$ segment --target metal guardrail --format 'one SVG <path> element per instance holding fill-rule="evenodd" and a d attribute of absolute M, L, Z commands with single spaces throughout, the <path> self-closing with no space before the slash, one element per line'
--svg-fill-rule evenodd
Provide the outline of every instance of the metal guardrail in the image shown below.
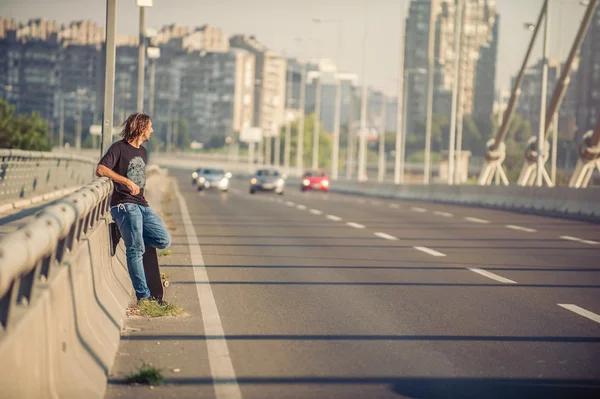
<path fill-rule="evenodd" d="M 11 204 L 16 204 L 33 196 L 46 194 L 55 191 L 85 184 L 92 179 L 97 161 L 88 157 L 55 153 L 0 149 L 0 209 L 12 208 Z"/>
<path fill-rule="evenodd" d="M 83 236 L 108 214 L 113 184 L 109 179 L 101 178 L 85 186 L 53 205 L 46 207 L 38 216 L 36 220 L 16 231 L 3 237 L 0 241 L 0 331 L 9 329 L 18 318 L 19 310 L 31 303 L 39 286 L 46 284 L 54 271 L 63 261 L 66 255 L 71 252 Z"/>

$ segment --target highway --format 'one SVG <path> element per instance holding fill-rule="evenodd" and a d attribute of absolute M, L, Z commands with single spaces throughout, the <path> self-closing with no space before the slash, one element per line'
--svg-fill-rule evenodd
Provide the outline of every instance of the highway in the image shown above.
<path fill-rule="evenodd" d="M 246 183 L 233 182 L 229 193 L 197 192 L 190 184 L 189 172 L 171 170 L 181 193 L 168 223 L 174 224 L 172 254 L 163 267 L 171 278 L 170 297 L 188 311 L 186 318 L 155 321 L 132 320 L 122 341 L 106 398 L 131 397 L 136 389 L 144 389 L 144 397 L 345 398 L 532 398 L 600 398 L 600 227 L 595 224 L 476 208 L 298 191 L 298 187 L 288 186 L 284 196 L 265 193 L 250 196 Z M 121 377 L 143 357 L 164 368 L 168 385 L 151 389 L 125 386 Z"/>

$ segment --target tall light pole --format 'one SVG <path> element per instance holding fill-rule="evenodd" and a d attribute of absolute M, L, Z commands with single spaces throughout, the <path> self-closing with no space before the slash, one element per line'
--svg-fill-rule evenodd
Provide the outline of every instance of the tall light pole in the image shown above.
<path fill-rule="evenodd" d="M 408 117 L 407 113 L 408 109 L 408 92 L 410 79 L 410 75 L 414 73 L 425 74 L 427 73 L 427 70 L 423 68 L 411 68 L 404 71 L 404 88 L 403 99 L 402 122 L 402 144 L 400 152 L 400 174 L 402 182 L 404 182 L 405 159 Z"/>
<path fill-rule="evenodd" d="M 354 171 L 355 159 L 354 155 L 355 151 L 355 142 L 356 140 L 354 128 L 355 122 L 355 103 L 354 101 L 355 97 L 354 86 L 352 86 L 349 104 L 349 114 L 347 126 L 348 134 L 347 142 L 347 146 L 346 177 L 347 180 L 350 180 Z"/>
<path fill-rule="evenodd" d="M 300 109 L 298 121 L 297 157 L 296 161 L 297 175 L 298 177 L 302 175 L 304 166 L 303 165 L 304 136 L 305 114 L 306 74 L 306 63 L 302 62 L 301 74 L 300 91 Z"/>
<path fill-rule="evenodd" d="M 368 9 L 368 4 L 366 0 L 363 0 L 364 7 L 363 40 L 363 46 L 362 73 L 363 77 L 362 88 L 361 111 L 360 120 L 359 160 L 359 164 L 358 181 L 365 181 L 367 177 L 366 174 L 366 159 L 367 155 L 366 152 L 367 106 L 367 98 L 368 94 L 367 85 L 367 41 Z"/>
<path fill-rule="evenodd" d="M 148 57 L 150 61 L 149 91 L 148 106 L 148 111 L 151 116 L 154 116 L 155 89 L 155 77 L 156 61 L 160 56 L 160 48 L 156 47 L 148 47 L 147 52 Z"/>
<path fill-rule="evenodd" d="M 431 137 L 432 123 L 433 101 L 434 70 L 435 66 L 434 53 L 435 41 L 436 21 L 433 7 L 434 3 L 432 2 L 430 6 L 429 35 L 428 40 L 428 51 L 427 55 L 428 63 L 427 106 L 426 104 L 426 134 L 425 143 L 424 166 L 424 184 L 429 184 L 430 180 L 430 169 L 431 163 L 430 159 L 431 155 Z"/>
<path fill-rule="evenodd" d="M 394 169 L 394 184 L 404 184 L 404 172 L 401 158 L 401 154 L 405 145 L 405 137 L 403 137 L 403 131 L 402 127 L 404 122 L 405 117 L 403 113 L 404 107 L 404 98 L 403 94 L 405 85 L 404 72 L 405 30 L 405 10 L 406 4 L 403 2 L 401 6 L 400 21 L 400 38 L 398 64 L 398 73 L 397 78 L 398 82 L 397 91 L 396 128 L 395 150 Z"/>
<path fill-rule="evenodd" d="M 315 78 L 315 107 L 313 131 L 313 138 L 312 161 L 312 169 L 318 169 L 319 157 L 319 141 L 320 125 L 321 91 L 322 73 L 319 69 L 318 75 L 314 74 Z"/>
<path fill-rule="evenodd" d="M 286 102 L 284 119 L 285 123 L 285 131 L 284 154 L 284 170 L 289 173 L 290 162 L 291 140 L 291 122 L 289 112 L 288 110 L 291 109 L 292 96 L 291 96 L 293 89 L 293 80 L 289 78 L 293 75 L 290 66 L 290 60 L 288 60 L 286 70 L 286 81 L 287 79 L 286 88 L 286 95 L 285 104 Z"/>
<path fill-rule="evenodd" d="M 136 0 L 136 5 L 140 8 L 139 21 L 139 40 L 138 63 L 137 95 L 137 112 L 143 112 L 144 97 L 145 55 L 145 11 L 146 7 L 152 7 L 153 0 Z"/>
<path fill-rule="evenodd" d="M 458 102 L 459 88 L 461 65 L 462 48 L 461 46 L 462 32 L 463 0 L 458 0 L 456 4 L 455 18 L 454 47 L 454 61 L 453 65 L 454 69 L 454 77 L 452 93 L 452 103 L 450 123 L 450 130 L 448 164 L 448 184 L 450 185 L 454 184 L 455 164 L 456 129 L 456 118 Z"/>
<path fill-rule="evenodd" d="M 61 90 L 60 94 L 59 113 L 59 147 L 62 148 L 64 147 L 64 119 L 65 115 L 64 104 L 64 95 Z"/>
<path fill-rule="evenodd" d="M 548 42 L 550 23 L 550 4 L 549 0 L 545 0 L 546 6 L 546 11 L 544 21 L 545 30 L 544 33 L 542 63 L 542 82 L 540 108 L 539 127 L 538 131 L 537 148 L 536 186 L 541 187 L 543 183 L 543 172 L 544 164 L 542 155 L 544 151 L 545 139 L 545 132 L 547 84 L 548 68 Z"/>
<path fill-rule="evenodd" d="M 339 147 L 340 135 L 341 113 L 341 82 L 336 73 L 335 85 L 336 84 L 335 104 L 334 117 L 334 124 L 332 156 L 332 174 L 331 176 L 333 180 L 337 180 L 339 175 Z M 336 61 L 338 72 L 340 68 L 342 41 L 342 25 L 341 20 L 333 19 L 313 18 L 313 22 L 318 23 L 331 23 L 336 25 L 337 31 L 337 48 Z"/>
<path fill-rule="evenodd" d="M 86 92 L 86 90 L 78 88 L 76 91 L 77 107 L 77 120 L 75 140 L 75 147 L 77 151 L 81 150 L 82 132 L 82 106 L 81 101 L 82 103 L 82 97 Z"/>
<path fill-rule="evenodd" d="M 379 139 L 378 158 L 378 182 L 383 182 L 385 175 L 385 170 L 386 166 L 385 161 L 385 144 L 386 122 L 386 105 L 387 107 L 386 97 L 384 93 L 382 93 L 382 103 L 381 118 Z"/>
<path fill-rule="evenodd" d="M 101 156 L 105 154 L 112 142 L 112 131 L 114 116 L 114 96 L 115 74 L 116 42 L 116 0 L 107 0 L 105 46 L 104 53 L 105 71 L 104 94 L 104 104 L 102 129 Z"/>

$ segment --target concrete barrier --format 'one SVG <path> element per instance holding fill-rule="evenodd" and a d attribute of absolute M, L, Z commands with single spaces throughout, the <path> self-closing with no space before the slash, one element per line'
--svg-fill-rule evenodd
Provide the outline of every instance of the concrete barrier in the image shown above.
<path fill-rule="evenodd" d="M 131 297 L 132 288 L 126 268 L 124 249 L 120 246 L 115 257 L 109 255 L 109 203 L 113 185 L 108 179 L 98 179 L 55 204 L 46 208 L 34 222 L 0 239 L 0 376 L 1 396 L 8 398 L 102 398 L 105 392 L 107 376 L 116 354 L 126 307 Z"/>
<path fill-rule="evenodd" d="M 593 187 L 584 189 L 576 189 L 564 187 L 550 188 L 546 187 L 492 186 L 486 187 L 466 185 L 459 186 L 437 185 L 404 185 L 382 184 L 370 182 L 359 183 L 338 181 L 332 183 L 330 190 L 339 193 L 409 200 L 415 200 L 493 208 L 537 214 L 600 222 L 600 188 Z"/>

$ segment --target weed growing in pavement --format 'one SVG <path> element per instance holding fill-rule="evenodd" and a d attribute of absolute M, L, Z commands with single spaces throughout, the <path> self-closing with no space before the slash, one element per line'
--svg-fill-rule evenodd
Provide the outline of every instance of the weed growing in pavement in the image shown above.
<path fill-rule="evenodd" d="M 163 196 L 162 203 L 165 204 L 170 204 L 175 198 L 174 194 L 172 193 L 168 193 L 164 195 Z"/>
<path fill-rule="evenodd" d="M 159 257 L 167 256 L 171 256 L 172 255 L 172 251 L 170 250 L 160 250 L 158 254 Z"/>
<path fill-rule="evenodd" d="M 183 309 L 176 305 L 170 302 L 164 301 L 161 302 L 152 300 L 141 300 L 137 305 L 136 314 L 140 316 L 147 317 L 177 316 L 183 313 Z"/>
<path fill-rule="evenodd" d="M 157 369 L 150 364 L 144 362 L 135 374 L 131 375 L 127 377 L 127 383 L 136 383 L 150 385 L 160 385 L 164 383 L 164 378 L 162 375 L 161 370 Z"/>

